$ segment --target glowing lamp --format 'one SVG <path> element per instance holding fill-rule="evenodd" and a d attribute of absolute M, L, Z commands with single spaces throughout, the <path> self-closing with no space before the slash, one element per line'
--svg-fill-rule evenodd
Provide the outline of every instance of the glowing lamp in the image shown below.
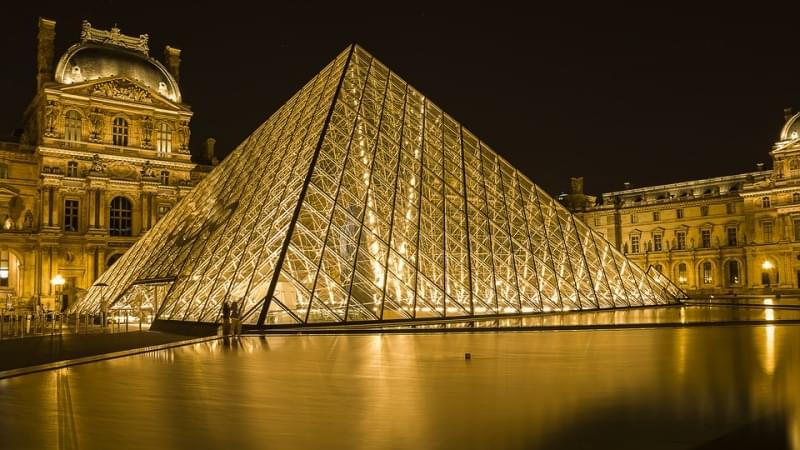
<path fill-rule="evenodd" d="M 55 285 L 56 286 L 63 286 L 65 283 L 65 279 L 59 274 L 58 274 L 51 280 L 51 284 Z"/>
<path fill-rule="evenodd" d="M 769 260 L 765 260 L 762 264 L 762 269 L 767 270 L 773 269 L 774 267 L 774 265 Z"/>

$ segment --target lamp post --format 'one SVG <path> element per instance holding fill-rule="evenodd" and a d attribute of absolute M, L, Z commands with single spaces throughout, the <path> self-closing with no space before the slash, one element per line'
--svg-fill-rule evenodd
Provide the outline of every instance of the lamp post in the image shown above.
<path fill-rule="evenodd" d="M 56 298 L 58 303 L 59 310 L 63 312 L 66 308 L 66 305 L 63 304 L 62 292 L 63 286 L 65 283 L 65 279 L 59 273 L 51 280 L 51 284 L 54 286 Z"/>

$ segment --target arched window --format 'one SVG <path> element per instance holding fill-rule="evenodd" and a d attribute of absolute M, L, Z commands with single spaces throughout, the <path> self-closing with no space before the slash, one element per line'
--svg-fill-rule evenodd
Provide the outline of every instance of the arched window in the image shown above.
<path fill-rule="evenodd" d="M 168 123 L 164 122 L 161 122 L 158 128 L 157 133 L 157 152 L 163 154 L 170 153 L 172 145 L 172 131 Z"/>
<path fill-rule="evenodd" d="M 707 285 L 712 283 L 712 264 L 709 262 L 704 262 L 702 265 L 702 278 L 703 284 Z"/>
<path fill-rule="evenodd" d="M 677 276 L 679 284 L 683 285 L 687 283 L 686 270 L 686 264 L 681 262 L 678 266 L 677 271 Z"/>
<path fill-rule="evenodd" d="M 77 142 L 81 141 L 81 132 L 82 122 L 80 114 L 75 110 L 69 110 L 65 115 L 65 132 L 64 136 L 66 141 L 71 142 Z"/>
<path fill-rule="evenodd" d="M 109 234 L 112 236 L 132 236 L 132 218 L 133 214 L 131 201 L 125 197 L 119 196 L 112 199 L 111 204 L 109 226 Z"/>
<path fill-rule="evenodd" d="M 118 146 L 128 146 L 128 122 L 124 118 L 118 117 L 113 120 L 112 135 L 113 145 Z"/>
<path fill-rule="evenodd" d="M 763 197 L 762 200 L 762 207 L 765 208 L 770 208 L 771 203 L 769 197 Z"/>
<path fill-rule="evenodd" d="M 740 284 L 740 279 L 739 266 L 738 261 L 734 260 L 728 261 L 728 281 L 729 285 L 735 286 Z"/>
<path fill-rule="evenodd" d="M 160 176 L 160 181 L 162 185 L 169 185 L 169 172 L 167 171 L 161 171 Z"/>
<path fill-rule="evenodd" d="M 793 203 L 800 203 L 800 193 L 795 192 L 793 195 L 792 200 L 793 198 Z"/>

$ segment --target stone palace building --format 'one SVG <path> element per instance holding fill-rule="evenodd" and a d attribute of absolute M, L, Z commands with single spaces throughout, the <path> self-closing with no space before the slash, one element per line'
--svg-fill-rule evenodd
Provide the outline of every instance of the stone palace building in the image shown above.
<path fill-rule="evenodd" d="M 691 295 L 750 295 L 797 294 L 800 282 L 800 115 L 786 109 L 785 123 L 771 152 L 772 169 L 766 169 L 760 163 L 756 171 L 734 175 L 603 193 L 597 197 L 584 194 L 582 178 L 572 178 L 572 192 L 561 196 L 560 200 L 594 229 L 645 269 L 652 265 Z"/>
<path fill-rule="evenodd" d="M 108 31 L 97 29 L 84 20 L 78 41 L 55 61 L 55 21 L 39 19 L 36 92 L 23 117 L 24 127 L 10 138 L 0 140 L 0 307 L 28 307 L 39 301 L 49 310 L 63 307 L 94 282 L 117 258 L 181 199 L 211 168 L 193 163 L 189 149 L 192 111 L 183 101 L 179 84 L 180 50 L 166 46 L 163 63 L 149 55 L 148 35 L 126 36 L 115 27 Z M 206 142 L 207 157 L 213 161 L 213 138 Z"/>

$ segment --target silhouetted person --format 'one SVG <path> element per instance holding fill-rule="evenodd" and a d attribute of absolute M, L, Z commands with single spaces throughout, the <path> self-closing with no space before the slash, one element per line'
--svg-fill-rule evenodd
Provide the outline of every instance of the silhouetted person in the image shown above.
<path fill-rule="evenodd" d="M 231 304 L 227 299 L 223 302 L 222 307 L 223 329 L 223 335 L 226 336 L 230 335 L 231 321 L 230 323 L 231 315 Z"/>
<path fill-rule="evenodd" d="M 241 319 L 240 321 L 241 313 L 239 301 L 234 301 L 231 307 L 231 314 L 233 329 L 233 335 L 237 337 L 241 335 Z"/>

